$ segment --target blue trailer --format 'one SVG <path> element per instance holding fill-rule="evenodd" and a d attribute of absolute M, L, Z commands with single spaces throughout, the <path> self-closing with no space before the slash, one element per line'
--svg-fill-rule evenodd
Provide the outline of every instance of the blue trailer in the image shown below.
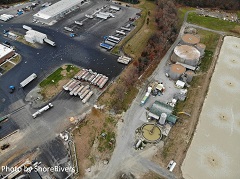
<path fill-rule="evenodd" d="M 108 50 L 110 50 L 114 47 L 112 46 L 104 43 L 100 43 L 100 47 L 107 49 Z"/>

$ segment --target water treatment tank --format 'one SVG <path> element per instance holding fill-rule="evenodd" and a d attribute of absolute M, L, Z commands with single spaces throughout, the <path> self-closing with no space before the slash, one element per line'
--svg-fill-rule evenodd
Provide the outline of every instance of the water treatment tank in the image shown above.
<path fill-rule="evenodd" d="M 200 53 L 195 47 L 187 45 L 179 45 L 181 46 L 176 46 L 174 49 L 174 51 L 171 57 L 171 61 L 175 63 L 177 62 L 184 63 L 191 66 L 197 66 L 200 58 Z"/>
<path fill-rule="evenodd" d="M 170 78 L 174 80 L 178 80 L 181 76 L 184 72 L 185 74 L 186 68 L 179 64 L 174 64 L 170 66 L 169 73 L 168 73 Z"/>
<path fill-rule="evenodd" d="M 181 43 L 181 44 L 186 45 L 194 45 L 200 42 L 200 38 L 194 35 L 190 34 L 185 34 L 182 36 Z"/>
<path fill-rule="evenodd" d="M 189 70 L 185 72 L 187 78 L 187 82 L 190 83 L 192 81 L 193 77 L 195 74 L 193 71 Z"/>
<path fill-rule="evenodd" d="M 160 125 L 164 125 L 167 117 L 167 114 L 166 113 L 162 113 L 159 120 Z"/>
<path fill-rule="evenodd" d="M 196 44 L 196 48 L 199 50 L 201 58 L 203 55 L 204 55 L 206 47 L 206 45 L 201 43 L 197 43 L 199 44 Z"/>

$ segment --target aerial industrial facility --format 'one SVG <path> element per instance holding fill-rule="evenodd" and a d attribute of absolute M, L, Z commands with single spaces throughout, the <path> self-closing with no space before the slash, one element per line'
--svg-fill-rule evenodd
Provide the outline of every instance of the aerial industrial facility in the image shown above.
<path fill-rule="evenodd" d="M 41 10 L 37 13 L 33 15 L 33 17 L 36 21 L 37 20 L 42 23 L 49 24 L 50 24 L 65 16 L 67 14 L 75 10 L 86 1 L 84 0 L 62 0 L 52 5 Z"/>
<path fill-rule="evenodd" d="M 0 65 L 2 63 L 9 58 L 13 56 L 14 56 L 15 52 L 13 49 L 0 44 Z"/>

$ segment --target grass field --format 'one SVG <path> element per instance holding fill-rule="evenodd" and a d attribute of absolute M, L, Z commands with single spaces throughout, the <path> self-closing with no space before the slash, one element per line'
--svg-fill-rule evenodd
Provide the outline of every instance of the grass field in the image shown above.
<path fill-rule="evenodd" d="M 190 23 L 202 26 L 210 29 L 222 31 L 229 32 L 237 25 L 239 25 L 239 23 L 226 21 L 211 17 L 208 17 L 200 16 L 193 12 L 191 12 L 190 14 L 189 12 L 188 20 L 186 20 Z"/>
<path fill-rule="evenodd" d="M 11 64 L 13 63 L 7 62 L 5 64 L 1 66 L 5 71 L 6 73 L 8 71 L 16 65 Z"/>
<path fill-rule="evenodd" d="M 184 19 L 184 17 L 187 11 L 194 10 L 195 10 L 195 8 L 189 7 L 182 7 L 178 9 L 179 24 L 179 26 L 181 26 Z"/>
<path fill-rule="evenodd" d="M 62 86 L 70 79 L 80 70 L 78 67 L 71 65 L 63 65 L 63 66 L 54 71 L 54 72 L 42 81 L 39 85 L 41 88 L 41 92 L 40 92 L 43 97 L 43 98 L 45 101 L 50 99 L 57 94 L 62 90 Z"/>
<path fill-rule="evenodd" d="M 133 6 L 142 10 L 141 13 L 141 17 L 135 21 L 134 26 L 135 24 L 135 29 L 116 46 L 112 51 L 112 53 L 117 54 L 119 53 L 120 46 L 124 46 L 123 51 L 127 54 L 133 57 L 139 57 L 141 53 L 145 47 L 149 38 L 150 38 L 154 31 L 155 30 L 154 13 L 153 13 L 156 6 L 154 2 L 145 0 L 140 3 L 141 4 L 133 5 Z M 149 18 L 149 23 L 147 26 L 147 18 Z M 150 14 L 147 13 L 150 12 Z"/>

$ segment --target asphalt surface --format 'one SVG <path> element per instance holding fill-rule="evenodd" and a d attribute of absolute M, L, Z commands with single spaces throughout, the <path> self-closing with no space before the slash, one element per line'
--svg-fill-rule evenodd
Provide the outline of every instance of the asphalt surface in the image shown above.
<path fill-rule="evenodd" d="M 94 19 L 88 23 L 84 30 L 81 29 L 77 32 L 78 36 L 74 39 L 69 37 L 69 33 L 64 32 L 63 27 L 69 25 L 74 21 L 84 17 L 85 13 L 92 13 L 95 9 L 111 2 L 103 1 L 92 1 L 80 9 L 80 11 L 75 11 L 54 25 L 50 27 L 38 24 L 31 23 L 32 19 L 31 15 L 37 12 L 37 8 L 33 11 L 24 14 L 12 20 L 8 23 L 0 23 L 0 32 L 2 32 L 5 28 L 25 35 L 25 31 L 21 25 L 28 25 L 34 29 L 47 34 L 48 38 L 56 42 L 56 48 L 46 44 L 40 45 L 40 48 L 34 48 L 23 44 L 17 41 L 11 40 L 5 37 L 0 33 L 0 42 L 6 40 L 16 47 L 16 51 L 20 54 L 22 58 L 21 62 L 8 72 L 0 77 L 0 116 L 11 114 L 11 121 L 5 124 L 7 129 L 4 129 L 1 134 L 4 136 L 12 130 L 19 129 L 19 132 L 9 138 L 11 147 L 2 153 L 0 159 L 0 163 L 4 162 L 11 156 L 15 155 L 20 151 L 30 151 L 38 147 L 41 151 L 40 159 L 47 165 L 63 165 L 68 164 L 68 157 L 63 144 L 57 137 L 59 133 L 71 126 L 69 121 L 69 117 L 79 115 L 91 108 L 92 103 L 84 105 L 80 102 L 78 98 L 74 98 L 64 91 L 54 98 L 52 102 L 54 106 L 52 109 L 44 113 L 35 119 L 30 115 L 37 110 L 32 108 L 24 99 L 27 93 L 31 90 L 48 75 L 63 64 L 71 64 L 79 66 L 83 68 L 89 68 L 96 72 L 101 73 L 107 76 L 112 80 L 119 75 L 125 66 L 117 62 L 117 57 L 104 50 L 99 47 L 99 43 L 103 40 L 103 36 L 108 35 L 113 35 L 116 29 L 127 23 L 129 17 L 134 16 L 139 10 L 123 7 L 121 11 L 117 13 L 116 17 L 105 21 Z M 33 73 L 36 73 L 39 77 L 23 88 L 18 88 L 21 81 Z M 27 5 L 29 3 L 2 11 L 0 13 L 15 14 L 16 10 Z M 17 87 L 13 94 L 9 94 L 8 88 L 11 84 Z M 59 174 L 55 172 L 55 178 L 64 178 L 67 174 L 65 173 Z"/>
<path fill-rule="evenodd" d="M 10 134 L 20 128 L 18 126 L 16 123 L 13 119 L 9 118 L 7 121 L 1 122 L 0 135 L 0 139 L 1 139 Z"/>

